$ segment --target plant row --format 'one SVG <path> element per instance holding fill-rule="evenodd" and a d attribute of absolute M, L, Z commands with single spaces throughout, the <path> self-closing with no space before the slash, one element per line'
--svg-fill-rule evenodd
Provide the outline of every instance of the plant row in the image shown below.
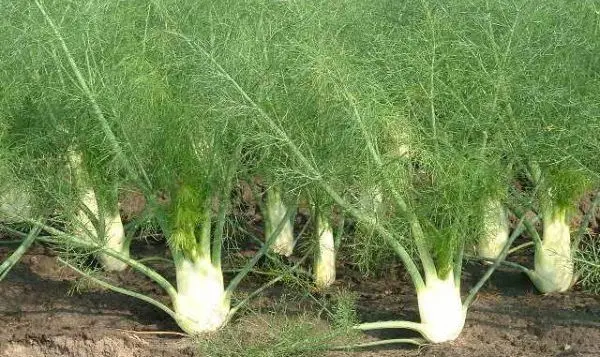
<path fill-rule="evenodd" d="M 533 2 L 435 1 L 221 1 L 157 0 L 143 2 L 36 0 L 0 3 L 0 172 L 0 215 L 4 232 L 23 237 L 22 246 L 1 266 L 3 276 L 34 240 L 50 243 L 61 250 L 95 257 L 106 272 L 132 268 L 159 284 L 171 300 L 171 306 L 90 275 L 95 283 L 148 302 L 167 312 L 187 334 L 198 334 L 223 328 L 247 300 L 231 304 L 235 290 L 264 254 L 292 255 L 296 241 L 291 221 L 299 205 L 309 208 L 315 239 L 312 274 L 317 288 L 324 289 L 335 281 L 335 261 L 345 217 L 353 223 L 355 242 L 348 249 L 359 264 L 372 267 L 383 264 L 390 255 L 401 261 L 417 291 L 420 322 L 394 321 L 362 323 L 355 329 L 404 328 L 418 331 L 426 342 L 439 343 L 458 338 L 474 296 L 497 267 L 503 264 L 524 271 L 541 293 L 565 292 L 580 278 L 591 289 L 596 289 L 598 255 L 587 231 L 599 200 L 594 194 L 584 216 L 572 224 L 580 199 L 598 188 L 600 137 L 600 9 L 592 0 L 566 4 L 559 1 Z M 231 233 L 232 195 L 244 182 L 260 204 L 265 224 L 261 247 L 226 285 L 223 276 L 224 243 Z M 175 285 L 129 251 L 133 233 L 127 234 L 119 210 L 119 192 L 132 187 L 143 194 L 146 203 L 140 217 L 153 223 L 166 239 L 176 276 Z M 466 297 L 461 296 L 461 275 L 466 258 L 493 263 Z M 522 247 L 510 246 L 525 231 L 535 251 L 533 268 L 524 267 L 505 258 Z M 86 275 L 80 260 L 64 257 L 63 263 Z M 308 255 L 292 266 L 303 266 Z M 282 279 L 280 275 L 266 284 L 271 285 Z"/>

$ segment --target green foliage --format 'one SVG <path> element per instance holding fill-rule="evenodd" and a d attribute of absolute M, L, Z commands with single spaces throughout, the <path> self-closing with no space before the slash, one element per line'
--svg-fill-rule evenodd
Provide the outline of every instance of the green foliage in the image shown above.
<path fill-rule="evenodd" d="M 584 236 L 581 242 L 579 249 L 576 251 L 574 259 L 578 278 L 578 282 L 584 290 L 596 294 L 600 293 L 600 244 L 597 233 Z"/>
<path fill-rule="evenodd" d="M 357 266 L 361 273 L 367 276 L 380 276 L 388 273 L 387 267 L 395 263 L 397 258 L 394 252 L 386 245 L 382 244 L 383 238 L 371 229 L 373 228 L 365 227 L 359 229 L 347 239 L 347 243 L 342 246 L 339 256 L 347 256 L 351 257 L 351 262 Z"/>
<path fill-rule="evenodd" d="M 74 211 L 77 198 L 65 169 L 68 149 L 81 150 L 90 181 L 105 203 L 115 200 L 116 187 L 127 183 L 141 187 L 148 199 L 151 213 L 158 217 L 166 211 L 175 234 L 169 240 L 174 248 L 193 253 L 200 241 L 195 234 L 200 222 L 209 230 L 217 200 L 230 198 L 225 189 L 235 178 L 260 176 L 267 187 L 278 186 L 291 197 L 308 197 L 325 208 L 342 199 L 358 221 L 353 250 L 361 265 L 383 264 L 392 253 L 380 234 L 384 229 L 412 255 L 417 256 L 418 226 L 424 232 L 424 246 L 432 255 L 440 275 L 448 274 L 460 248 L 480 235 L 484 204 L 490 198 L 515 199 L 506 193 L 516 170 L 534 165 L 543 172 L 536 198 L 551 199 L 560 205 L 569 205 L 597 180 L 600 123 L 598 10 L 595 2 L 483 2 L 474 0 L 402 2 L 385 0 L 367 1 L 234 1 L 182 0 L 69 2 L 48 0 L 42 2 L 58 26 L 58 37 L 33 1 L 3 1 L 0 6 L 0 155 L 15 174 L 28 180 L 42 206 Z M 290 355 L 308 331 L 303 325 L 284 327 L 280 345 L 276 344 L 270 355 Z M 381 210 L 363 202 L 374 190 L 381 194 Z M 349 321 L 352 308 L 343 304 L 339 314 Z M 162 207 L 155 197 L 160 193 L 167 195 Z"/>
<path fill-rule="evenodd" d="M 331 317 L 333 326 L 338 329 L 347 329 L 349 330 L 358 323 L 358 315 L 356 310 L 356 306 L 358 298 L 357 294 L 350 291 L 341 290 L 337 292 L 333 298 L 332 315 Z"/>
<path fill-rule="evenodd" d="M 42 207 L 52 210 L 57 208 L 66 216 L 71 215 L 77 203 L 77 191 L 72 183 L 73 178 L 67 174 L 67 151 L 71 149 L 83 153 L 84 169 L 88 174 L 102 205 L 110 206 L 115 204 L 115 187 L 121 179 L 121 163 L 115 160 L 111 149 L 107 144 L 89 103 L 76 83 L 74 73 L 70 70 L 66 53 L 61 49 L 49 26 L 39 26 L 47 23 L 33 2 L 24 3 L 5 5 L 9 14 L 2 23 L 3 29 L 4 52 L 0 53 L 2 60 L 0 72 L 3 93 L 0 97 L 0 115 L 7 128 L 3 144 L 19 158 L 15 170 L 19 176 L 27 179 L 35 190 Z M 87 65 L 86 77 L 91 86 L 99 79 L 97 54 L 102 46 L 96 41 L 94 24 L 90 16 L 93 9 L 74 6 L 65 9 L 62 26 L 74 30 L 65 33 L 63 39 L 67 44 L 71 55 Z M 83 47 L 80 38 L 72 37 L 79 33 L 85 33 L 87 42 Z M 78 21 L 85 17 L 92 22 L 88 23 Z M 83 12 L 83 17 L 75 15 Z M 57 9 L 64 5 L 57 5 Z"/>
<path fill-rule="evenodd" d="M 482 198 L 501 195 L 510 179 L 512 162 L 555 162 L 569 160 L 569 165 L 580 166 L 576 153 L 590 156 L 578 148 L 572 147 L 572 161 L 556 143 L 589 137 L 589 124 L 595 110 L 588 94 L 564 91 L 567 69 L 560 61 L 582 55 L 589 61 L 589 45 L 565 43 L 565 32 L 579 39 L 584 37 L 572 31 L 579 20 L 587 33 L 595 26 L 582 7 L 534 5 L 526 3 L 484 5 L 470 0 L 449 4 L 437 1 L 394 5 L 387 1 L 364 3 L 349 1 L 341 3 L 314 2 L 270 4 L 259 1 L 246 4 L 242 10 L 220 3 L 194 17 L 185 18 L 176 31 L 203 72 L 193 71 L 195 79 L 214 90 L 205 93 L 213 111 L 221 111 L 250 124 L 243 130 L 256 130 L 251 137 L 252 156 L 257 162 L 256 172 L 280 184 L 288 191 L 310 187 L 320 190 L 323 182 L 340 193 L 353 207 L 359 206 L 361 191 L 380 186 L 384 197 L 393 197 L 396 189 L 425 229 L 425 237 L 443 274 L 465 240 L 477 238 Z M 396 217 L 381 223 L 399 239 L 410 237 L 406 224 L 396 224 Z M 173 14 L 199 8 L 205 5 L 198 2 L 171 7 L 168 19 L 180 18 Z M 399 142 L 407 140 L 410 157 L 394 157 Z M 588 68 L 577 80 L 593 84 Z M 402 218 L 404 207 L 388 209 Z M 369 146 L 384 164 L 382 168 L 373 158 Z M 290 142 L 302 153 L 290 154 Z M 566 23 L 558 20 L 566 14 L 572 15 Z M 556 103 L 548 108 L 532 103 Z M 554 32 L 546 32 L 548 23 Z M 410 247 L 410 239 L 401 241 Z M 397 205 L 392 198 L 388 204 Z"/>
<path fill-rule="evenodd" d="M 542 200 L 548 200 L 553 203 L 562 208 L 574 208 L 583 195 L 594 187 L 594 183 L 598 182 L 597 178 L 592 175 L 588 172 L 558 166 L 543 172 L 544 179 L 540 194 Z"/>
<path fill-rule="evenodd" d="M 180 252 L 189 259 L 193 259 L 203 252 L 199 250 L 196 232 L 199 224 L 204 223 L 201 218 L 207 213 L 203 211 L 208 209 L 203 201 L 207 200 L 191 187 L 185 184 L 182 184 L 177 190 L 175 195 L 170 214 L 170 233 L 167 237 L 169 243 L 175 251 Z"/>
<path fill-rule="evenodd" d="M 225 356 L 263 357 L 268 356 L 275 357 L 320 356 L 333 347 L 350 343 L 357 339 L 357 332 L 349 327 L 357 321 L 354 308 L 355 296 L 345 294 L 337 297 L 337 302 L 333 308 L 335 312 L 334 327 L 331 327 L 311 314 L 289 315 L 283 314 L 267 314 L 251 313 L 232 324 L 229 328 L 214 335 L 200 337 L 196 342 L 201 355 L 214 357 Z"/>

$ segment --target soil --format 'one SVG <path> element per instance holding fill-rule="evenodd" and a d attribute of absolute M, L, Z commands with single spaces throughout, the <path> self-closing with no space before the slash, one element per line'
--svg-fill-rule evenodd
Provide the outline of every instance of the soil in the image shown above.
<path fill-rule="evenodd" d="M 136 299 L 92 287 L 80 286 L 80 292 L 75 291 L 79 277 L 57 263 L 55 256 L 49 249 L 38 246 L 33 248 L 0 284 L 0 356 L 12 357 L 65 356 L 116 356 L 120 357 L 157 356 L 200 356 L 197 347 L 191 339 L 177 335 L 178 328 L 164 312 Z M 573 290 L 566 294 L 543 296 L 537 293 L 525 276 L 509 271 L 498 271 L 478 296 L 469 311 L 465 327 L 460 337 L 452 343 L 417 348 L 403 345 L 395 345 L 352 352 L 336 351 L 324 352 L 327 357 L 418 356 L 455 357 L 462 356 L 600 356 L 600 297 Z M 340 280 L 333 289 L 343 288 L 358 293 L 357 310 L 361 321 L 396 319 L 418 320 L 414 291 L 399 269 L 391 269 L 385 278 L 367 279 L 343 264 L 339 268 Z M 164 301 L 164 294 L 153 284 L 130 271 L 110 276 L 113 281 Z M 269 327 L 256 321 L 267 321 L 250 312 L 232 322 L 233 328 L 252 322 L 251 329 L 258 334 Z M 268 307 L 278 304 L 285 289 L 275 287 L 267 292 L 254 303 Z M 365 333 L 365 341 L 413 336 L 402 331 L 389 331 Z M 474 263 L 467 266 L 464 276 L 464 289 L 468 288 L 483 271 L 484 267 Z M 160 253 L 161 246 L 149 244 L 145 247 L 147 255 Z M 288 314 L 301 314 L 302 308 L 286 307 Z M 10 250 L 4 247 L 0 249 L 0 257 L 4 258 Z M 248 283 L 255 286 L 258 281 Z"/>

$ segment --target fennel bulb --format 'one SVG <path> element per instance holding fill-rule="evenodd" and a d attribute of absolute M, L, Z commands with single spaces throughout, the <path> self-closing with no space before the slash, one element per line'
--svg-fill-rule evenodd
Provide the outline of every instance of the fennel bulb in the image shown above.
<path fill-rule="evenodd" d="M 322 289 L 328 287 L 335 281 L 336 277 L 335 256 L 335 245 L 333 233 L 330 223 L 322 214 L 317 214 L 316 221 L 316 230 L 318 242 L 318 246 L 314 263 L 314 274 L 315 284 L 318 289 Z"/>
<path fill-rule="evenodd" d="M 82 155 L 72 150 L 69 153 L 69 161 L 75 177 L 75 183 L 79 192 L 80 208 L 71 223 L 75 234 L 100 243 L 100 242 L 105 246 L 118 252 L 124 256 L 129 257 L 129 247 L 119 212 L 118 207 L 114 207 L 111 212 L 104 212 L 100 213 L 100 209 L 95 192 L 88 184 L 87 174 L 82 167 Z M 128 265 L 122 261 L 109 256 L 104 253 L 98 253 L 97 257 L 103 268 L 108 271 L 123 271 Z M 95 222 L 98 222 L 99 227 L 96 227 Z"/>
<path fill-rule="evenodd" d="M 435 277 L 428 277 L 425 286 L 417 291 L 418 304 L 421 321 L 420 326 L 417 330 L 429 341 L 433 343 L 439 343 L 451 341 L 457 338 L 463 329 L 466 317 L 466 312 L 462 304 L 459 286 L 455 285 L 454 275 L 451 271 L 446 278 L 442 279 Z"/>
<path fill-rule="evenodd" d="M 175 260 L 177 291 L 173 304 L 177 322 L 183 331 L 192 335 L 208 332 L 215 331 L 225 325 L 228 319 L 230 310 L 230 302 L 224 286 L 221 270 L 211 264 L 210 259 L 189 259 L 182 256 Z"/>
<path fill-rule="evenodd" d="M 509 237 L 509 228 L 508 213 L 506 209 L 500 201 L 491 199 L 487 201 L 484 210 L 484 228 L 483 235 L 477 245 L 477 252 L 480 257 L 492 260 L 494 260 L 499 256 Z"/>
<path fill-rule="evenodd" d="M 125 235 L 124 229 L 120 215 L 117 208 L 116 212 L 111 215 L 104 215 L 104 227 L 105 231 L 104 236 L 104 242 L 106 247 L 114 250 L 120 253 L 125 257 L 129 257 L 129 249 L 127 239 Z M 105 270 L 110 271 L 122 271 L 127 268 L 127 264 L 120 260 L 107 255 L 108 254 L 98 254 L 97 258 L 100 262 Z"/>
<path fill-rule="evenodd" d="M 569 289 L 574 281 L 574 264 L 571 250 L 570 229 L 565 208 L 552 207 L 544 210 L 543 221 L 543 236 L 541 245 L 535 249 L 534 268 L 528 275 L 538 290 L 543 293 L 563 292 Z"/>
<path fill-rule="evenodd" d="M 265 237 L 270 237 L 273 232 L 280 223 L 286 216 L 287 208 L 282 201 L 280 192 L 276 189 L 271 189 L 266 194 L 265 231 Z M 292 255 L 294 247 L 294 239 L 292 223 L 288 220 L 284 225 L 283 229 L 281 230 L 271 248 L 272 251 L 283 256 L 288 257 Z"/>
<path fill-rule="evenodd" d="M 419 323 L 408 321 L 386 321 L 366 323 L 361 324 L 355 327 L 360 330 L 370 330 L 388 328 L 403 328 L 412 330 L 421 334 L 428 342 L 435 343 L 441 343 L 451 341 L 457 338 L 463 329 L 466 317 L 466 308 L 461 301 L 460 288 L 455 279 L 454 275 L 451 270 L 446 278 L 440 278 L 436 275 L 428 275 L 426 283 L 417 287 L 417 298 L 419 311 L 421 322 Z"/>
<path fill-rule="evenodd" d="M 30 204 L 32 197 L 27 191 L 23 191 L 21 187 L 13 187 L 11 184 L 8 191 L 0 194 L 0 222 L 9 223 L 16 223 L 32 217 L 32 209 Z"/>

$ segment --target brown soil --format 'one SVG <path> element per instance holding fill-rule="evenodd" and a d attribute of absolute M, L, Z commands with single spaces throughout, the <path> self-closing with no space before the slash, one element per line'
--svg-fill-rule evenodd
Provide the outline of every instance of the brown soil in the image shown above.
<path fill-rule="evenodd" d="M 0 356 L 12 357 L 39 356 L 198 356 L 197 349 L 190 339 L 159 332 L 178 331 L 177 327 L 165 313 L 143 302 L 115 293 L 85 288 L 79 293 L 69 294 L 78 278 L 57 264 L 53 254 L 41 247 L 35 247 L 0 284 Z M 354 352 L 326 352 L 328 357 L 407 356 L 435 356 L 439 357 L 478 356 L 600 356 L 600 298 L 576 291 L 561 295 L 543 296 L 536 293 L 526 278 L 518 273 L 500 271 L 496 274 L 471 307 L 463 333 L 455 342 L 418 348 L 397 345 Z M 348 268 L 340 267 L 341 280 L 336 285 L 359 293 L 358 310 L 361 321 L 371 321 L 393 319 L 417 319 L 415 294 L 399 270 L 396 274 L 388 274 L 387 279 L 366 279 Z M 110 278 L 133 289 L 157 297 L 164 296 L 157 287 L 132 272 L 126 272 Z M 402 331 L 385 331 L 366 334 L 366 341 L 412 336 Z M 477 264 L 467 266 L 464 285 L 469 285 L 484 270 Z M 273 305 L 282 289 L 274 289 L 260 299 L 260 304 Z M 260 320 L 255 315 L 249 314 L 233 322 L 234 326 Z M 253 323 L 252 328 L 260 332 L 260 323 Z M 7 249 L 2 247 L 0 258 L 6 256 Z"/>

